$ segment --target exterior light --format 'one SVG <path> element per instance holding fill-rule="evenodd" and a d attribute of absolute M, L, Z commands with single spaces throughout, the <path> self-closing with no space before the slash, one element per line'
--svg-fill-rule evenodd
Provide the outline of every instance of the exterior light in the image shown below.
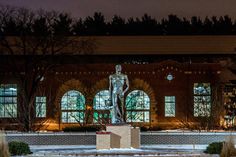
<path fill-rule="evenodd" d="M 88 110 L 92 110 L 92 107 L 88 105 L 87 105 L 86 109 Z"/>
<path fill-rule="evenodd" d="M 174 79 L 173 75 L 169 73 L 166 78 L 168 81 L 172 81 Z"/>

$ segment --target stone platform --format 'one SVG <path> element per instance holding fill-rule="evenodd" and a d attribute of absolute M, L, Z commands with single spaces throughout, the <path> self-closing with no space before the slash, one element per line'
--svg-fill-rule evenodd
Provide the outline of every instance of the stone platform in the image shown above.
<path fill-rule="evenodd" d="M 101 149 L 120 148 L 140 148 L 140 128 L 134 128 L 127 124 L 122 124 L 124 125 L 107 125 L 106 127 L 106 131 L 98 132 L 96 134 L 96 149 Z"/>

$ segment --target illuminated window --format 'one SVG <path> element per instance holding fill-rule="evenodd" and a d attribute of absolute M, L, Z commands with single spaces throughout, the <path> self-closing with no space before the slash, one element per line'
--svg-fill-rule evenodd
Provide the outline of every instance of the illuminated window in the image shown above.
<path fill-rule="evenodd" d="M 109 99 L 110 95 L 108 90 L 103 90 L 99 92 L 95 95 L 94 101 L 93 99 L 94 116 L 94 123 L 100 123 L 105 124 L 110 122 L 110 113 L 109 109 L 110 103 Z"/>
<path fill-rule="evenodd" d="M 79 91 L 71 90 L 64 94 L 61 100 L 61 113 L 62 111 L 61 119 L 63 123 L 80 123 L 84 122 L 84 118 L 85 104 L 85 98 Z"/>
<path fill-rule="evenodd" d="M 197 117 L 210 116 L 211 106 L 211 90 L 210 83 L 194 83 L 194 116 Z"/>
<path fill-rule="evenodd" d="M 165 117 L 175 117 L 175 96 L 165 96 Z"/>
<path fill-rule="evenodd" d="M 133 91 L 127 95 L 126 100 L 126 121 L 129 122 L 148 122 L 150 121 L 149 117 L 150 111 L 150 100 L 148 96 L 144 91 L 139 90 L 135 90 Z"/>
<path fill-rule="evenodd" d="M 17 85 L 15 84 L 1 84 L 0 87 L 0 117 L 5 118 L 12 118 L 17 117 Z"/>
<path fill-rule="evenodd" d="M 36 109 L 36 117 L 41 117 L 39 118 L 43 117 L 46 117 L 46 97 L 36 97 L 35 103 Z"/>

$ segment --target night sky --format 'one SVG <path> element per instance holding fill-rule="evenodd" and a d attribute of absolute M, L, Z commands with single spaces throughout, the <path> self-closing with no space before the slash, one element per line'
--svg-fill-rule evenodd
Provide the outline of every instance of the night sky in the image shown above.
<path fill-rule="evenodd" d="M 55 10 L 64 11 L 69 13 L 75 17 L 82 17 L 91 16 L 96 11 L 102 12 L 108 20 L 115 14 L 119 15 L 126 18 L 129 17 L 139 17 L 146 13 L 157 18 L 161 18 L 166 17 L 170 14 L 175 14 L 181 17 L 186 17 L 188 18 L 194 15 L 202 17 L 216 15 L 214 16 L 228 15 L 234 19 L 236 19 L 236 0 L 0 0 L 0 4 L 4 5 L 23 6 L 27 8 L 37 9 L 42 8 L 46 10 Z"/>

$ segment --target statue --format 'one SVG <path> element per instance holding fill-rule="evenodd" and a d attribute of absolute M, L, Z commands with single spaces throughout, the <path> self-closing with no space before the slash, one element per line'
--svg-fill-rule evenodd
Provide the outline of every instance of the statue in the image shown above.
<path fill-rule="evenodd" d="M 116 73 L 109 76 L 109 90 L 111 102 L 111 107 L 112 123 L 124 123 L 124 95 L 127 90 L 128 90 L 129 86 L 128 78 L 127 75 L 121 73 L 121 65 L 116 65 Z M 127 87 L 124 89 L 125 85 Z"/>

